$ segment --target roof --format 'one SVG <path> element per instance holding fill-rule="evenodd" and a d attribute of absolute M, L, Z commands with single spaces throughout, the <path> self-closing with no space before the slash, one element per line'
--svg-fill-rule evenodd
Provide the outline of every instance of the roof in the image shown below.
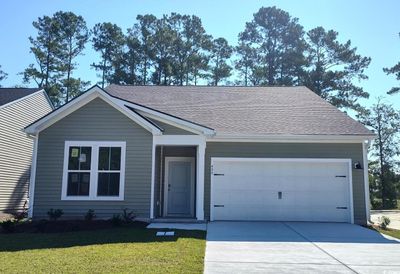
<path fill-rule="evenodd" d="M 296 135 L 344 135 L 373 136 L 374 134 L 364 126 L 330 104 L 307 88 L 302 86 L 294 87 L 246 87 L 224 86 L 133 86 L 111 85 L 105 89 L 109 94 L 115 97 L 181 118 L 216 130 L 217 136 L 243 136 Z"/>
<path fill-rule="evenodd" d="M 32 94 L 40 90 L 39 88 L 0 88 L 0 106 L 7 104 L 11 102 Z"/>

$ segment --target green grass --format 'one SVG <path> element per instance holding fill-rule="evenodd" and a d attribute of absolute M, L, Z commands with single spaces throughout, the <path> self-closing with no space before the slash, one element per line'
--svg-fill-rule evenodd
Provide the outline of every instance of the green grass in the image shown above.
<path fill-rule="evenodd" d="M 400 239 L 400 230 L 395 229 L 391 229 L 387 228 L 388 229 L 383 229 L 377 226 L 370 227 L 372 228 L 372 229 L 377 231 L 383 234 L 385 234 L 393 237 L 396 238 Z"/>
<path fill-rule="evenodd" d="M 155 237 L 156 230 L 150 230 L 139 228 L 122 227 L 111 229 L 92 231 L 44 234 L 38 233 L 28 233 L 0 234 L 0 264 L 2 273 L 136 273 L 202 273 L 205 250 L 205 232 L 197 231 L 176 231 L 176 237 Z"/>

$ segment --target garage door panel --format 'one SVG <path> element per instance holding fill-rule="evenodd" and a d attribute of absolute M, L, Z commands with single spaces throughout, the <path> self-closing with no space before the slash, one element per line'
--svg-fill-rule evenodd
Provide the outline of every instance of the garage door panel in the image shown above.
<path fill-rule="evenodd" d="M 265 220 L 278 221 L 282 220 L 293 221 L 327 221 L 350 222 L 350 182 L 348 172 L 348 162 L 317 162 L 309 161 L 303 162 L 290 159 L 286 162 L 282 161 L 276 162 L 269 160 L 265 161 L 259 160 L 251 161 L 247 160 L 243 161 L 238 160 L 232 161 L 216 161 L 213 165 L 213 175 L 217 172 L 218 176 L 213 176 L 212 183 L 212 209 L 215 220 Z"/>

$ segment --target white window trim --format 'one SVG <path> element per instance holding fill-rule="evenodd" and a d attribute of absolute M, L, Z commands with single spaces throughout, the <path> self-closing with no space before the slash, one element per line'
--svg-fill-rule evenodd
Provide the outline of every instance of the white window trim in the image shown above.
<path fill-rule="evenodd" d="M 64 155 L 63 176 L 62 183 L 61 200 L 89 201 L 120 201 L 124 200 L 125 176 L 126 152 L 126 142 L 112 141 L 65 141 Z M 68 166 L 69 148 L 72 146 L 88 146 L 92 147 L 91 163 L 90 176 L 90 181 L 89 196 L 67 196 L 68 174 Z M 98 157 L 99 147 L 121 147 L 121 158 L 120 177 L 120 181 L 119 196 L 97 196 L 98 176 Z"/>

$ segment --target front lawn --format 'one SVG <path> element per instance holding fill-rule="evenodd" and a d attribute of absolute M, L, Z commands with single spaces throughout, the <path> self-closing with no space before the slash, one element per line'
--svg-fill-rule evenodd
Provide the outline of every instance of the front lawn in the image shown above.
<path fill-rule="evenodd" d="M 370 226 L 368 227 L 379 232 L 380 233 L 388 235 L 398 239 L 400 239 L 400 230 L 388 228 L 387 229 L 383 229 L 378 226 L 374 225 L 375 226 Z"/>
<path fill-rule="evenodd" d="M 123 227 L 91 231 L 54 233 L 24 233 L 0 234 L 0 264 L 2 273 L 131 273 L 202 273 L 205 250 L 205 232 L 199 231 L 188 231 L 176 230 L 176 237 L 155 237 L 156 230 L 140 228 Z"/>
<path fill-rule="evenodd" d="M 384 234 L 400 239 L 400 230 L 392 229 L 382 229 L 378 227 L 374 227 L 374 229 L 383 234 Z"/>

